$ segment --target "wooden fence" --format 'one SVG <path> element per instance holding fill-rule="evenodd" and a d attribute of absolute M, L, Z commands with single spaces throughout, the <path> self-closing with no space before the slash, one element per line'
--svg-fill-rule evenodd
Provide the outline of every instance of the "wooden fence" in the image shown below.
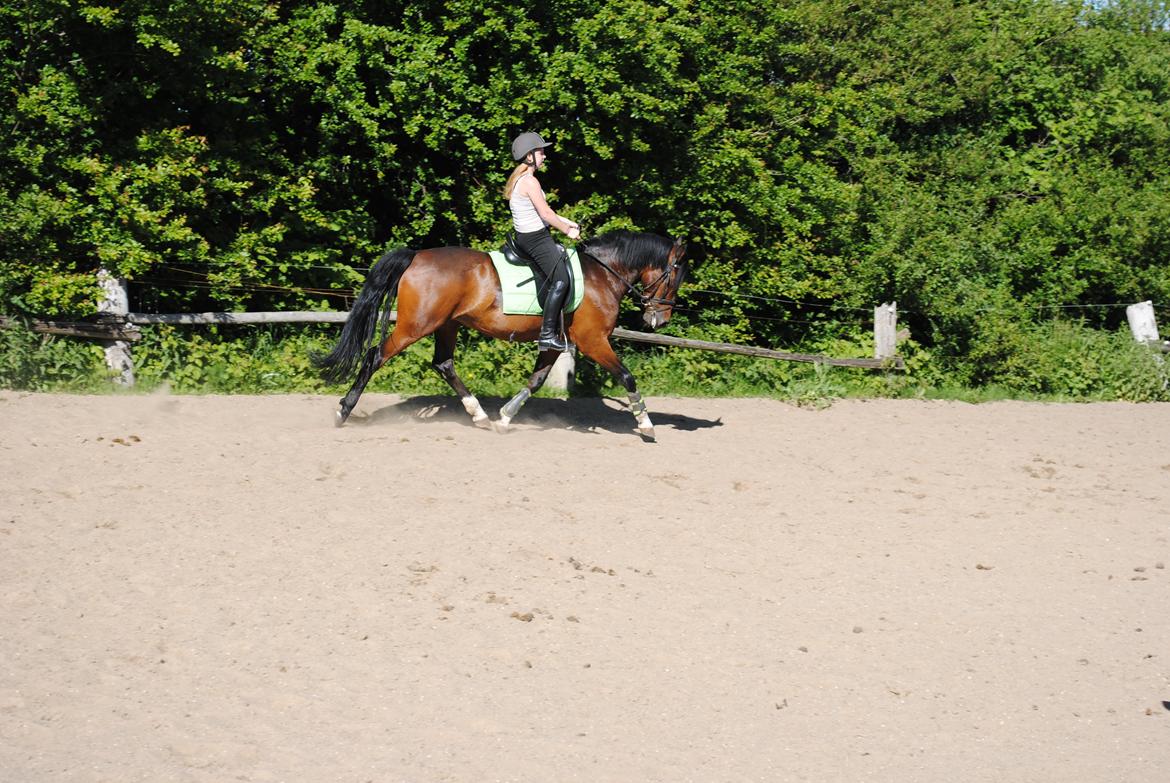
<path fill-rule="evenodd" d="M 138 326 L 161 324 L 183 325 L 299 323 L 345 323 L 349 312 L 292 311 L 288 312 L 221 312 L 154 314 L 129 312 L 125 284 L 102 271 L 98 278 L 106 296 L 99 306 L 99 317 L 93 321 L 77 322 L 34 320 L 28 324 L 33 331 L 104 341 L 108 365 L 119 384 L 129 386 L 134 384 L 131 344 L 142 338 Z M 614 338 L 655 345 L 835 366 L 885 370 L 903 370 L 905 362 L 896 354 L 898 339 L 896 303 L 886 303 L 874 308 L 874 358 L 844 358 L 779 351 L 766 348 L 690 339 L 617 328 L 613 333 Z M 1152 302 L 1147 301 L 1127 307 L 1127 316 L 1135 340 L 1170 354 L 1170 342 L 1159 338 Z M 551 386 L 566 388 L 573 371 L 573 354 L 565 353 L 548 379 Z M 0 316 L 0 327 L 10 326 L 11 320 Z"/>
<path fill-rule="evenodd" d="M 107 363 L 119 384 L 129 386 L 134 384 L 131 344 L 141 339 L 140 326 L 161 324 L 184 325 L 232 325 L 286 323 L 344 323 L 348 318 L 348 312 L 291 311 L 287 312 L 222 312 L 155 314 L 111 311 L 107 309 L 95 321 L 77 322 L 38 320 L 28 323 L 32 330 L 45 333 L 101 340 L 105 343 Z M 842 358 L 780 351 L 759 347 L 682 338 L 617 328 L 613 333 L 613 338 L 662 346 L 835 366 L 885 370 L 903 370 L 905 362 L 894 353 L 896 346 L 896 306 L 891 303 L 875 309 L 875 350 L 875 358 Z M 573 354 L 563 354 L 547 382 L 554 388 L 566 388 L 573 371 Z M 0 318 L 0 326 L 8 325 L 8 319 Z"/>

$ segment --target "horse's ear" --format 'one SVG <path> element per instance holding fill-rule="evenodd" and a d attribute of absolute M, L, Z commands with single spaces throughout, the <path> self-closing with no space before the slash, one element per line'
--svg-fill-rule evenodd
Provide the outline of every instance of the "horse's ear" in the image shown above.
<path fill-rule="evenodd" d="M 687 242 L 682 237 L 675 237 L 673 240 L 673 246 L 671 255 L 680 260 L 685 254 L 687 246 Z"/>

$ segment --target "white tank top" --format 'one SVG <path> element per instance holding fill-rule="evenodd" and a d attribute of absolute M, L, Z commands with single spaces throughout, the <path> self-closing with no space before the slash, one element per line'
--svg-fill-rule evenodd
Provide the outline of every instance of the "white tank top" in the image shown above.
<path fill-rule="evenodd" d="M 512 215 L 514 229 L 520 233 L 529 233 L 540 230 L 548 224 L 541 218 L 530 198 L 520 193 L 518 188 L 514 187 L 509 203 Z M 519 177 L 516 184 L 518 186 L 523 179 L 531 175 L 531 171 Z"/>

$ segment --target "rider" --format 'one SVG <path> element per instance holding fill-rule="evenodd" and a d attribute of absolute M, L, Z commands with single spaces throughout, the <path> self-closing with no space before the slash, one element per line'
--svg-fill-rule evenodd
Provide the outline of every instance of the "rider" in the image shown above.
<path fill-rule="evenodd" d="M 552 238 L 549 227 L 555 227 L 574 241 L 580 237 L 580 228 L 577 223 L 559 216 L 548 204 L 535 172 L 543 166 L 546 158 L 545 147 L 552 146 L 533 131 L 520 134 L 512 143 L 512 157 L 519 163 L 510 176 L 504 190 L 504 197 L 509 201 L 517 242 L 520 248 L 535 261 L 548 280 L 549 290 L 543 309 L 542 324 L 538 340 L 539 350 L 567 351 L 569 346 L 560 331 L 560 317 L 570 286 L 567 258 L 562 248 Z"/>

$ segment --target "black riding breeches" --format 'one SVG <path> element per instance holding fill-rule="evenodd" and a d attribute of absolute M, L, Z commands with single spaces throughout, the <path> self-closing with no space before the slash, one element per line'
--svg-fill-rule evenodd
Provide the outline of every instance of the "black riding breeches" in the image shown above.
<path fill-rule="evenodd" d="M 547 227 L 534 232 L 522 233 L 517 232 L 516 241 L 520 248 L 534 260 L 548 282 L 559 280 L 569 284 L 569 272 L 567 266 L 567 257 L 562 247 L 554 241 Z"/>

